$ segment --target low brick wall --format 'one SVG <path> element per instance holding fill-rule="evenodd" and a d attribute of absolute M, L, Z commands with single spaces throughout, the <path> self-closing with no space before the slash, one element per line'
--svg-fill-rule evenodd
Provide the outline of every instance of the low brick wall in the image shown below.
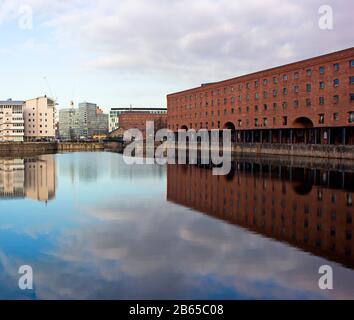
<path fill-rule="evenodd" d="M 51 153 L 55 153 L 57 150 L 57 143 L 55 142 L 12 142 L 10 143 L 0 143 L 0 156 L 4 157 L 10 155 L 34 155 Z"/>
<path fill-rule="evenodd" d="M 346 146 L 342 145 L 316 145 L 294 144 L 255 144 L 248 143 L 244 144 L 236 144 L 232 147 L 232 151 L 236 153 L 245 154 L 268 155 L 298 156 L 307 157 L 312 157 L 334 159 L 345 159 L 354 160 L 354 146 L 350 145 Z"/>
<path fill-rule="evenodd" d="M 225 148 L 225 151 L 231 152 L 236 155 L 254 155 L 258 156 L 265 155 L 271 155 L 289 157 L 297 156 L 302 157 L 308 157 L 328 159 L 333 159 L 354 160 L 354 145 L 350 145 L 346 146 L 342 145 L 317 145 L 295 144 L 272 144 L 250 143 L 239 143 L 233 144 L 232 148 Z M 200 145 L 197 149 L 200 150 Z M 172 149 L 173 145 L 171 145 Z"/>
<path fill-rule="evenodd" d="M 64 142 L 58 144 L 58 151 L 66 151 L 70 152 L 75 151 L 97 151 L 104 150 L 104 143 L 96 142 L 80 143 L 82 142 Z"/>
<path fill-rule="evenodd" d="M 12 142 L 10 143 L 0 143 L 0 157 L 13 156 L 17 156 L 36 155 L 60 152 L 89 151 L 99 151 L 104 150 L 104 144 L 99 142 L 85 143 L 68 143 L 46 142 Z"/>

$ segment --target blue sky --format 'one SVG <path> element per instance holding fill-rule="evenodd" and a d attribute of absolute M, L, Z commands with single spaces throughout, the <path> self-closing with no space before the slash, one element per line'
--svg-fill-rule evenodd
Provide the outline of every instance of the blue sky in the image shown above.
<path fill-rule="evenodd" d="M 0 0 L 0 28 L 1 44 L 0 53 L 2 76 L 0 80 L 0 99 L 28 99 L 45 93 L 57 97 L 60 107 L 66 107 L 72 98 L 76 103 L 83 101 L 97 102 L 105 111 L 112 107 L 125 107 L 131 105 L 138 107 L 157 107 L 166 105 L 166 94 L 208 82 L 219 80 L 353 46 L 353 2 L 347 0 L 327 1 L 253 0 L 246 1 L 228 0 L 118 0 L 95 1 L 91 0 Z M 334 30 L 321 30 L 318 25 L 320 15 L 318 11 L 324 3 L 333 7 Z M 28 10 L 32 13 L 32 27 L 23 29 L 20 24 L 27 18 Z M 48 79 L 51 89 L 47 86 L 44 76 Z"/>

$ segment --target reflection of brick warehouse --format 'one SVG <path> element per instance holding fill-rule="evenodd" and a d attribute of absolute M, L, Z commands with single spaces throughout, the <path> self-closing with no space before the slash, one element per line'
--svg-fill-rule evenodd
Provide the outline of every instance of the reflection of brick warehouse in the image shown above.
<path fill-rule="evenodd" d="M 143 134 L 144 138 L 146 137 L 146 121 L 153 121 L 154 125 L 155 131 L 167 127 L 167 114 L 157 114 L 138 112 L 127 112 L 122 114 L 121 114 L 119 118 L 119 122 L 120 128 L 129 129 L 135 128 L 140 130 Z"/>
<path fill-rule="evenodd" d="M 241 226 L 271 238 L 287 242 L 306 251 L 337 261 L 354 268 L 353 185 L 351 191 L 343 191 L 339 185 L 343 183 L 346 187 L 350 186 L 354 178 L 354 173 L 347 173 L 343 174 L 319 170 L 299 169 L 289 170 L 285 167 L 263 167 L 261 172 L 260 168 L 253 164 L 253 175 L 250 174 L 252 163 L 245 164 L 241 163 L 239 169 L 229 176 L 212 176 L 212 170 L 202 169 L 196 166 L 168 165 L 168 176 L 167 199 L 174 202 L 194 209 L 216 218 Z M 280 179 L 280 174 L 284 180 Z"/>
<path fill-rule="evenodd" d="M 205 84 L 199 87 L 172 94 L 167 96 L 168 110 L 168 127 L 175 132 L 179 129 L 220 129 L 227 128 L 232 130 L 234 142 L 300 143 L 323 144 L 354 144 L 354 47 L 341 51 L 302 61 L 214 83 Z"/>

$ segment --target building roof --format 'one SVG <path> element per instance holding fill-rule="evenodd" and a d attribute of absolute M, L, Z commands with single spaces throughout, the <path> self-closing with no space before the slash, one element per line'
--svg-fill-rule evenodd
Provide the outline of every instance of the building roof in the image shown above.
<path fill-rule="evenodd" d="M 166 111 L 167 113 L 167 108 L 131 108 L 127 107 L 129 108 L 112 108 L 109 110 L 114 111 Z"/>
<path fill-rule="evenodd" d="M 24 103 L 24 101 L 16 100 L 9 99 L 7 100 L 0 100 L 0 105 L 23 105 Z"/>
<path fill-rule="evenodd" d="M 230 78 L 219 81 L 206 83 L 201 84 L 199 87 L 195 87 L 188 89 L 168 94 L 167 97 L 182 94 L 188 94 L 195 91 L 199 89 L 203 91 L 205 87 L 211 87 L 209 88 L 217 87 L 221 85 L 227 85 L 239 81 L 247 81 L 252 79 L 256 77 L 265 77 L 270 76 L 274 73 L 287 72 L 293 70 L 297 68 L 302 68 L 309 67 L 318 63 L 325 63 L 336 59 L 340 59 L 344 57 L 351 57 L 354 51 L 354 46 L 349 48 L 321 55 L 298 61 L 278 66 L 273 67 L 266 69 Z"/>

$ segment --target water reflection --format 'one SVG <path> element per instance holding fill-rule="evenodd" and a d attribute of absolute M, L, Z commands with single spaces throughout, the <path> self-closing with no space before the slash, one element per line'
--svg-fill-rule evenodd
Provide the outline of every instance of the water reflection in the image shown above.
<path fill-rule="evenodd" d="M 168 165 L 168 200 L 188 207 L 277 240 L 284 241 L 302 249 L 333 260 L 338 261 L 347 266 L 354 267 L 353 210 L 354 173 L 305 168 L 273 164 L 255 160 L 241 160 L 233 163 L 233 168 L 229 175 L 224 177 L 212 176 L 212 171 L 195 166 Z"/>
<path fill-rule="evenodd" d="M 225 177 L 211 176 L 211 169 L 192 166 L 125 165 L 121 155 L 110 153 L 72 153 L 14 160 L 6 164 L 12 169 L 2 170 L 1 186 L 8 197 L 0 199 L 0 298 L 61 299 L 180 299 L 307 298 L 354 298 L 353 241 L 350 237 L 353 230 L 351 219 L 352 215 L 353 171 L 347 166 L 328 170 L 328 164 L 312 166 L 272 161 L 248 159 L 234 162 L 232 173 Z M 18 267 L 25 264 L 32 265 L 35 277 L 35 290 L 26 292 L 18 289 Z M 334 291 L 321 291 L 318 286 L 318 267 L 329 263 L 334 269 Z M 56 196 L 45 206 L 27 197 L 27 188 L 39 188 L 41 180 Z M 26 174 L 37 170 L 46 158 L 48 170 L 42 166 L 42 174 Z"/>
<path fill-rule="evenodd" d="M 55 160 L 53 155 L 43 155 L 30 158 L 19 159 L 9 158 L 0 158 L 0 199 L 24 198 L 26 197 L 35 200 L 46 202 L 55 198 L 56 178 Z"/>

